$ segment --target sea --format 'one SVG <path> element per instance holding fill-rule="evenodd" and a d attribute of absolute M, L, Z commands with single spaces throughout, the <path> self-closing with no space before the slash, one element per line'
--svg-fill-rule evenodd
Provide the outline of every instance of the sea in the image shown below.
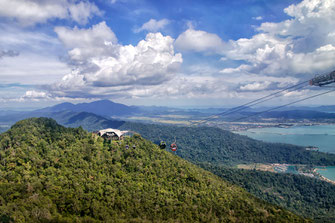
<path fill-rule="evenodd" d="M 304 146 L 314 146 L 318 147 L 321 152 L 331 153 L 335 154 L 335 125 L 315 125 L 311 126 L 296 126 L 285 128 L 273 127 L 269 128 L 265 128 L 249 129 L 245 131 L 234 132 L 242 135 L 246 135 L 250 137 L 255 139 L 260 140 L 267 142 L 275 142 L 292 144 Z M 335 166 L 327 166 L 329 167 L 318 168 L 318 172 L 323 176 L 331 180 L 335 181 Z"/>

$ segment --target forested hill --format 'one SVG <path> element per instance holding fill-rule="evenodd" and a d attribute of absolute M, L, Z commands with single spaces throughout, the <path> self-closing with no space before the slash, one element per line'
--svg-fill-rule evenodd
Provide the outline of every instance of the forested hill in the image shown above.
<path fill-rule="evenodd" d="M 151 142 L 143 139 L 138 135 L 125 139 L 120 143 L 111 143 L 80 128 L 66 128 L 59 125 L 52 119 L 44 118 L 31 118 L 17 123 L 8 131 L 0 135 L 0 222 L 153 222 L 297 222 L 301 222 L 305 220 L 287 211 L 257 199 L 242 189 L 224 181 L 220 178 L 172 154 L 160 149 Z M 125 145 L 131 145 L 128 150 Z"/>
<path fill-rule="evenodd" d="M 335 185 L 314 178 L 293 174 L 286 174 L 252 170 L 246 170 L 215 165 L 207 164 L 202 164 L 201 167 L 217 175 L 230 182 L 240 186 L 261 199 L 277 205 L 279 205 L 293 212 L 306 217 L 311 218 L 317 222 L 327 222 L 331 223 L 335 222 Z"/>
<path fill-rule="evenodd" d="M 150 140 L 158 144 L 161 140 L 165 140 L 168 144 L 172 143 L 176 140 L 178 146 L 177 155 L 192 162 L 204 162 L 222 165 L 232 165 L 240 163 L 279 163 L 302 164 L 325 165 L 335 165 L 335 154 L 327 154 L 319 152 L 307 151 L 302 147 L 288 144 L 268 143 L 252 139 L 248 137 L 232 133 L 218 128 L 208 127 L 180 127 L 169 125 L 162 125 L 135 123 L 126 122 L 122 127 L 124 129 L 130 129 L 139 133 L 145 138 Z"/>

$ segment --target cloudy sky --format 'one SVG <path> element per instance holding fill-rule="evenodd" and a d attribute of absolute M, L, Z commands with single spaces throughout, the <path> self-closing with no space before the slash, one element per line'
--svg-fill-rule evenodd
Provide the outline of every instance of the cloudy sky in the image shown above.
<path fill-rule="evenodd" d="M 200 106 L 229 106 L 238 105 L 309 79 L 315 75 L 329 72 L 335 69 L 335 0 L 329 0 L 193 0 L 7 0 L 0 0 L 0 104 L 1 108 L 29 106 L 33 107 L 50 105 L 68 101 L 73 103 L 103 99 L 107 99 L 131 105 Z M 286 95 L 269 103 L 275 104 L 284 103 L 317 93 L 321 89 L 309 87 Z M 312 104 L 334 104 L 335 94 L 330 94 L 308 102 Z"/>

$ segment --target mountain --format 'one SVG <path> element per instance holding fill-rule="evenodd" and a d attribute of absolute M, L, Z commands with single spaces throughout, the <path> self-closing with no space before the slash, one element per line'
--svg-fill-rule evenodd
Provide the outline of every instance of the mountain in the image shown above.
<path fill-rule="evenodd" d="M 99 115 L 108 117 L 115 116 L 119 116 L 130 115 L 135 113 L 138 112 L 138 108 L 134 106 L 128 106 L 123 104 L 117 103 L 115 103 L 109 100 L 98 100 L 100 101 L 96 101 L 89 103 L 81 103 L 77 104 L 67 103 L 69 102 L 59 104 L 54 106 L 41 109 L 34 111 L 37 112 L 41 113 L 50 112 L 71 111 L 78 112 L 86 112 L 93 113 Z"/>
<path fill-rule="evenodd" d="M 110 118 L 108 119 L 104 117 L 92 113 L 84 112 L 78 112 L 63 110 L 65 111 L 54 112 L 40 111 L 36 111 L 27 113 L 23 113 L 1 116 L 0 117 L 0 122 L 7 123 L 6 127 L 0 127 L 0 132 L 7 130 L 9 126 L 20 120 L 25 118 L 38 117 L 49 117 L 55 119 L 59 123 L 65 126 L 70 127 L 78 127 L 80 126 L 89 131 L 95 131 L 100 129 L 109 128 L 118 128 L 126 122 Z"/>
<path fill-rule="evenodd" d="M 335 105 L 323 105 L 325 106 L 320 106 L 316 108 L 320 111 L 326 112 L 330 112 L 335 113 Z"/>
<path fill-rule="evenodd" d="M 43 115 L 46 117 L 49 117 L 54 119 L 59 123 L 67 127 L 78 127 L 80 126 L 86 130 L 90 131 L 94 131 L 107 128 L 118 128 L 126 122 L 122 121 L 121 121 L 113 119 L 108 119 L 98 115 L 92 113 L 84 112 L 83 112 L 82 112 L 60 111 L 62 112 L 57 112 Z"/>
<path fill-rule="evenodd" d="M 271 205 L 254 197 L 242 189 L 229 183 L 214 175 L 172 154 L 161 149 L 149 141 L 142 139 L 140 135 L 125 138 L 121 143 L 111 143 L 80 128 L 66 128 L 57 124 L 54 120 L 46 118 L 32 118 L 18 122 L 6 132 L 0 135 L 0 218 L 2 222 L 252 222 L 307 222 L 307 221 L 277 206 Z M 126 149 L 125 144 L 136 145 L 136 149 Z"/>
<path fill-rule="evenodd" d="M 287 144 L 273 143 L 269 143 L 256 140 L 221 129 L 212 127 L 181 127 L 169 125 L 159 125 L 127 122 L 119 128 L 126 129 L 130 129 L 141 134 L 145 138 L 159 144 L 160 141 L 163 140 L 170 144 L 176 141 L 179 148 L 176 154 L 185 159 L 196 163 L 201 162 L 230 166 L 242 163 L 282 163 L 299 164 L 322 165 L 335 165 L 335 154 L 328 154 L 320 152 L 311 151 L 307 151 L 304 147 Z"/>

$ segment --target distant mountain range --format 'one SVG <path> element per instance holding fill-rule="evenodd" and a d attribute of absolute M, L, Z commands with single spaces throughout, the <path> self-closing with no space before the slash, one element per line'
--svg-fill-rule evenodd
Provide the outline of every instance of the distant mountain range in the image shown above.
<path fill-rule="evenodd" d="M 90 131 L 106 127 L 117 127 L 123 124 L 115 119 L 123 119 L 131 116 L 160 117 L 164 115 L 176 115 L 198 119 L 203 119 L 211 115 L 230 110 L 224 108 L 202 109 L 186 109 L 152 106 L 129 106 L 122 104 L 113 102 L 109 100 L 100 100 L 95 102 L 74 104 L 67 102 L 44 108 L 32 111 L 0 111 L 0 132 L 6 130 L 9 126 L 22 119 L 33 117 L 49 117 L 53 118 L 60 124 L 70 127 L 76 127 L 81 126 Z M 246 107 L 242 110 L 237 112 L 229 112 L 229 115 L 222 116 L 223 119 L 232 120 L 230 119 L 239 118 L 252 115 L 252 120 L 256 121 L 260 118 L 293 119 L 335 119 L 335 104 L 330 106 L 308 107 L 289 107 L 283 110 L 267 112 L 259 115 L 257 113 L 269 109 L 267 108 L 254 108 Z"/>
<path fill-rule="evenodd" d="M 96 101 L 89 103 L 84 103 L 74 104 L 67 102 L 59 104 L 54 106 L 41 109 L 34 111 L 37 112 L 56 112 L 65 111 L 82 112 L 86 112 L 93 113 L 99 115 L 108 117 L 115 116 L 121 116 L 130 115 L 139 112 L 139 108 L 134 106 L 128 106 L 123 104 L 117 103 L 115 103 L 109 100 L 98 100 L 100 101 Z"/>
<path fill-rule="evenodd" d="M 37 111 L 26 113 L 21 113 L 9 115 L 0 116 L 0 123 L 7 123 L 6 127 L 1 127 L 0 132 L 7 130 L 11 125 L 18 121 L 26 118 L 37 117 L 47 117 L 55 119 L 59 123 L 65 126 L 70 127 L 77 127 L 81 126 L 85 129 L 89 131 L 93 131 L 105 128 L 118 128 L 126 122 L 110 118 L 106 118 L 102 116 L 87 112 L 78 112 L 63 110 L 65 111 L 53 112 L 41 112 L 43 111 L 35 112 Z"/>

